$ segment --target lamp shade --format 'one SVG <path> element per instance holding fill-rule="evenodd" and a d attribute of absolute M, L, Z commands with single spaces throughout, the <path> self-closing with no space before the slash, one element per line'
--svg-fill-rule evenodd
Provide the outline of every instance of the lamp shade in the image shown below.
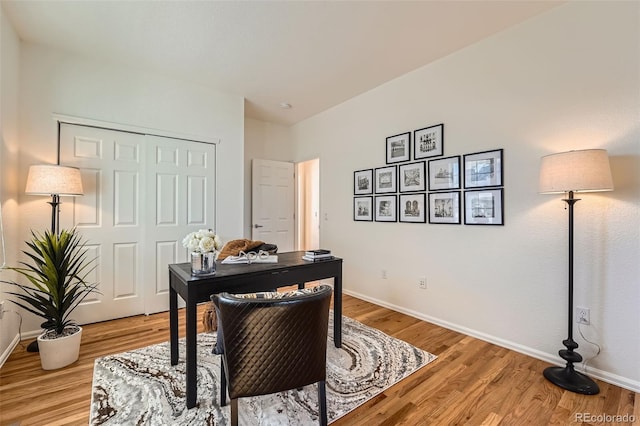
<path fill-rule="evenodd" d="M 571 151 L 543 156 L 541 162 L 539 181 L 539 192 L 544 193 L 583 192 L 610 191 L 614 189 L 607 152 L 603 149 L 581 150 Z"/>
<path fill-rule="evenodd" d="M 83 189 L 80 171 L 78 168 L 55 165 L 32 165 L 29 170 L 25 192 L 26 194 L 35 195 L 47 195 L 78 196 L 83 195 Z"/>

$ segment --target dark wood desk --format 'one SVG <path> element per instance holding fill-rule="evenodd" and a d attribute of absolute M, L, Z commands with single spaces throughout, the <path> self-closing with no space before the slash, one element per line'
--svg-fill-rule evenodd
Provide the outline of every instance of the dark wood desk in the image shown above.
<path fill-rule="evenodd" d="M 278 253 L 278 264 L 245 264 L 227 265 L 217 262 L 217 270 L 215 276 L 205 277 L 192 277 L 189 263 L 173 264 L 169 265 L 170 296 L 170 339 L 171 365 L 178 364 L 178 294 L 186 303 L 186 393 L 187 409 L 196 406 L 197 393 L 196 356 L 197 304 L 210 300 L 210 295 L 221 292 L 244 293 L 267 291 L 280 287 L 298 284 L 299 288 L 303 288 L 306 282 L 330 278 L 334 278 L 334 341 L 336 347 L 341 347 L 342 289 L 342 259 L 338 258 L 319 262 L 302 261 L 303 251 L 296 252 Z"/>

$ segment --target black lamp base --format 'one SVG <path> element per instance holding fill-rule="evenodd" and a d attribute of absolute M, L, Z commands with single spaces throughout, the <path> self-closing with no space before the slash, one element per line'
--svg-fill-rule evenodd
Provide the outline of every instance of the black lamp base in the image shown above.
<path fill-rule="evenodd" d="M 27 352 L 39 352 L 38 340 L 33 340 L 27 347 Z"/>
<path fill-rule="evenodd" d="M 545 369 L 543 373 L 545 378 L 556 385 L 562 388 L 578 394 L 591 395 L 599 394 L 599 387 L 592 379 L 585 375 L 576 371 L 575 370 L 572 365 L 569 364 L 565 367 L 549 367 Z"/>

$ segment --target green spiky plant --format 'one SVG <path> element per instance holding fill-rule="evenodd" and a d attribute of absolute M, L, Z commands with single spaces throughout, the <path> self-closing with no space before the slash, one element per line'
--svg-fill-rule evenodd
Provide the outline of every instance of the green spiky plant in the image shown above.
<path fill-rule="evenodd" d="M 31 262 L 19 262 L 23 267 L 10 268 L 28 279 L 31 285 L 26 285 L 10 281 L 2 281 L 19 288 L 21 292 L 7 292 L 19 299 L 10 301 L 26 310 L 45 319 L 41 326 L 44 330 L 55 330 L 56 335 L 61 335 L 65 327 L 77 325 L 69 316 L 78 305 L 90 294 L 97 291 L 97 283 L 91 284 L 86 282 L 87 275 L 94 269 L 93 260 L 87 261 L 83 248 L 84 244 L 75 228 L 71 230 L 61 230 L 58 235 L 49 231 L 42 234 L 31 231 L 32 237 L 31 241 L 26 243 L 30 250 L 22 251 L 30 258 Z"/>

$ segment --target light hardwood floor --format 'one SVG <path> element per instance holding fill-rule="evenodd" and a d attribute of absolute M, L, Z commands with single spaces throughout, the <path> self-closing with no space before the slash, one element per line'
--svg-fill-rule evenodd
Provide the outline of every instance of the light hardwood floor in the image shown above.
<path fill-rule="evenodd" d="M 615 424 L 602 422 L 576 422 L 577 415 L 635 416 L 635 424 L 640 424 L 640 400 L 638 394 L 600 381 L 601 393 L 595 396 L 584 396 L 565 391 L 547 382 L 541 374 L 547 363 L 349 296 L 344 296 L 344 314 L 437 355 L 438 359 L 337 421 L 333 425 L 534 425 Z M 70 366 L 56 371 L 41 371 L 38 354 L 27 353 L 23 347 L 17 347 L 0 371 L 0 424 L 43 425 L 88 424 L 93 364 L 96 357 L 125 351 L 168 340 L 168 313 L 148 316 L 138 316 L 85 326 L 79 361 Z"/>

